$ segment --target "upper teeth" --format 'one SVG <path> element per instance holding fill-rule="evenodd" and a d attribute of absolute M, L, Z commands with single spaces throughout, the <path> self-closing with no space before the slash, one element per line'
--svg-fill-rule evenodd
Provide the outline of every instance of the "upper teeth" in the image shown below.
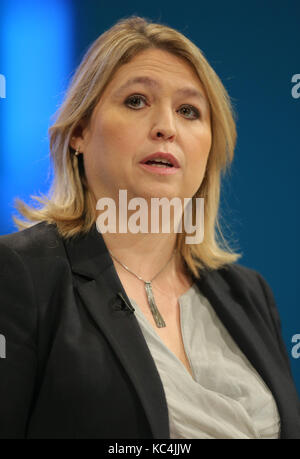
<path fill-rule="evenodd" d="M 168 160 L 159 158 L 155 158 L 154 160 L 153 158 L 153 161 L 157 161 L 162 162 L 166 164 L 171 164 Z"/>

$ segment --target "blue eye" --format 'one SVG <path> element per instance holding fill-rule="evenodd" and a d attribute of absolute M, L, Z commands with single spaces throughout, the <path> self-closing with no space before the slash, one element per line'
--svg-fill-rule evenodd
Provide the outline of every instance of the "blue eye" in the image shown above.
<path fill-rule="evenodd" d="M 146 99 L 144 96 L 138 95 L 132 95 L 126 99 L 125 104 L 126 105 L 133 109 L 138 109 L 143 107 L 139 104 L 139 101 L 144 101 L 142 102 L 146 103 Z M 188 117 L 187 119 L 191 120 L 195 120 L 200 118 L 200 113 L 198 109 L 190 105 L 184 105 L 177 111 L 184 110 L 188 110 L 188 112 L 192 112 L 194 113 L 194 117 Z"/>

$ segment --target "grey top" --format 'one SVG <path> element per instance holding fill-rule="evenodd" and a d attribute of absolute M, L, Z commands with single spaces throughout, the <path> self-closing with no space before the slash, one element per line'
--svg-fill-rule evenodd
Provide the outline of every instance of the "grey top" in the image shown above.
<path fill-rule="evenodd" d="M 164 343 L 135 301 L 130 298 L 135 310 L 136 317 L 158 370 L 164 389 L 168 406 L 171 438 L 182 439 L 221 439 L 280 438 L 280 419 L 275 401 L 270 391 L 260 376 L 234 341 L 216 314 L 213 308 L 194 283 L 179 299 L 181 329 L 185 351 L 193 373 L 193 378 L 184 365 Z"/>

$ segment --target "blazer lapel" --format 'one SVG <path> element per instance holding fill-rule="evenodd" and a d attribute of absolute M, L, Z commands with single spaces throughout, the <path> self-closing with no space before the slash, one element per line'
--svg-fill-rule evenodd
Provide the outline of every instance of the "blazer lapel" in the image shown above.
<path fill-rule="evenodd" d="M 85 278 L 85 282 L 77 282 L 77 289 L 83 303 L 93 318 L 99 329 L 106 337 L 120 362 L 130 378 L 140 399 L 150 425 L 154 438 L 169 438 L 169 424 L 167 404 L 161 380 L 155 364 L 135 316 L 130 309 L 132 306 L 120 281 L 102 236 L 94 225 L 91 231 L 86 235 L 76 239 L 70 239 L 65 242 L 65 247 L 69 257 L 73 272 Z"/>

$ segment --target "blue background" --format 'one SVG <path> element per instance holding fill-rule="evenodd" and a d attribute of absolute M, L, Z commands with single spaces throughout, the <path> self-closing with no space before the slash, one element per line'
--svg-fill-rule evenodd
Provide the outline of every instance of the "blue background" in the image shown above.
<path fill-rule="evenodd" d="M 0 101 L 0 234 L 6 234 L 16 230 L 11 217 L 13 210 L 13 198 L 17 196 L 30 202 L 30 195 L 46 193 L 51 181 L 47 132 L 52 116 L 60 104 L 69 80 L 91 42 L 120 18 L 135 14 L 166 24 L 182 32 L 198 46 L 221 78 L 231 97 L 237 114 L 238 140 L 235 159 L 230 173 L 224 182 L 221 207 L 225 226 L 225 234 L 233 243 L 233 247 L 243 253 L 240 263 L 259 271 L 272 287 L 281 317 L 283 335 L 290 358 L 297 387 L 300 394 L 300 359 L 291 358 L 292 336 L 300 332 L 299 289 L 299 196 L 298 181 L 300 165 L 299 135 L 300 99 L 291 97 L 292 75 L 300 73 L 299 23 L 300 13 L 300 2 L 295 0 L 279 1 L 217 1 L 209 3 L 202 1 L 177 2 L 152 0 L 146 4 L 139 1 L 115 1 L 110 8 L 108 2 L 85 0 L 0 0 L 0 73 L 6 77 L 6 98 Z"/>

